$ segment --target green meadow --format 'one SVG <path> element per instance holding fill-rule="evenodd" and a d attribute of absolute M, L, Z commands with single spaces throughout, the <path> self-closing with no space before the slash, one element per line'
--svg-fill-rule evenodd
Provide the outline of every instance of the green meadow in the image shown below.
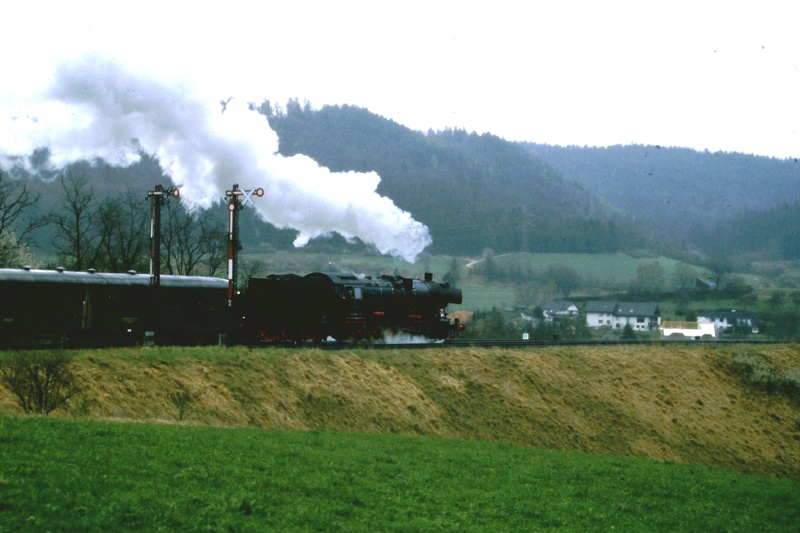
<path fill-rule="evenodd" d="M 304 432 L 5 416 L 0 418 L 0 531 L 548 531 L 800 531 L 800 484 L 794 481 L 741 474 L 726 470 L 638 459 L 544 450 L 497 443 L 395 435 L 316 431 Z"/>

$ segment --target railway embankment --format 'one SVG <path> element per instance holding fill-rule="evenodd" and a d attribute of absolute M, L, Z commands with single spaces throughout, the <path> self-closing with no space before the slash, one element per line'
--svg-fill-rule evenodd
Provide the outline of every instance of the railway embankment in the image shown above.
<path fill-rule="evenodd" d="M 50 416 L 141 422 L 314 430 L 396 433 L 497 441 L 527 446 L 649 458 L 658 461 L 711 465 L 749 473 L 800 479 L 800 349 L 794 344 L 716 346 L 569 346 L 516 349 L 484 348 L 447 348 L 407 350 L 350 350 L 211 348 L 151 348 L 76 351 L 73 366 L 82 392 Z M 11 390 L 0 384 L 0 413 L 22 414 Z"/>

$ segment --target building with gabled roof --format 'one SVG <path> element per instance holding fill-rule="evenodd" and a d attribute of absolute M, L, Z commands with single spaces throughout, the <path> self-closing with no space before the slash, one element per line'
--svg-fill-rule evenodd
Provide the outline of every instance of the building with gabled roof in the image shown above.
<path fill-rule="evenodd" d="M 624 302 L 602 301 L 589 301 L 585 307 L 586 323 L 588 327 L 593 328 L 605 327 L 613 329 L 620 329 L 629 324 L 635 331 L 650 331 L 656 329 L 661 323 L 659 304 L 652 302 Z"/>
<path fill-rule="evenodd" d="M 614 312 L 616 308 L 616 302 L 608 301 L 588 301 L 585 305 L 584 312 L 586 316 L 587 326 L 591 328 L 604 327 L 613 327 L 614 321 Z"/>
<path fill-rule="evenodd" d="M 545 321 L 551 322 L 555 319 L 568 318 L 572 318 L 577 317 L 579 313 L 579 309 L 573 302 L 567 301 L 549 301 L 541 305 L 543 316 Z"/>
<path fill-rule="evenodd" d="M 758 333 L 759 329 L 756 314 L 749 312 L 745 312 L 733 310 L 727 311 L 719 310 L 717 311 L 706 311 L 699 313 L 697 318 L 698 322 L 709 323 L 713 323 L 717 331 L 723 331 L 731 329 L 746 330 L 752 333 Z"/>

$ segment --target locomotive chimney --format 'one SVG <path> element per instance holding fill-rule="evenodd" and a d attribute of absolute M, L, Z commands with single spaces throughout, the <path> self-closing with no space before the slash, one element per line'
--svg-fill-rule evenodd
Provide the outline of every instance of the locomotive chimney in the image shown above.
<path fill-rule="evenodd" d="M 424 275 L 424 279 L 428 282 L 433 281 L 433 273 L 430 272 L 426 272 Z"/>

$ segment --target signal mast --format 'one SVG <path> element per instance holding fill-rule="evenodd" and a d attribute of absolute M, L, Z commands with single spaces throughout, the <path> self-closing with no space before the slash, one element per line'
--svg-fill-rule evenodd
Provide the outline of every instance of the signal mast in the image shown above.
<path fill-rule="evenodd" d="M 151 201 L 150 232 L 150 286 L 160 286 L 161 266 L 161 249 L 160 242 L 161 232 L 160 228 L 161 224 L 161 206 L 171 197 L 177 198 L 180 196 L 179 189 L 172 187 L 165 190 L 161 184 L 154 186 L 154 190 L 148 191 L 147 194 Z"/>
<path fill-rule="evenodd" d="M 259 188 L 244 190 L 239 189 L 239 184 L 234 184 L 231 190 L 226 190 L 226 197 L 228 201 L 228 266 L 228 307 L 232 306 L 233 298 L 237 288 L 238 266 L 238 252 L 242 248 L 239 240 L 238 213 L 248 202 L 252 202 L 251 196 L 261 197 L 265 194 L 263 188 Z"/>

